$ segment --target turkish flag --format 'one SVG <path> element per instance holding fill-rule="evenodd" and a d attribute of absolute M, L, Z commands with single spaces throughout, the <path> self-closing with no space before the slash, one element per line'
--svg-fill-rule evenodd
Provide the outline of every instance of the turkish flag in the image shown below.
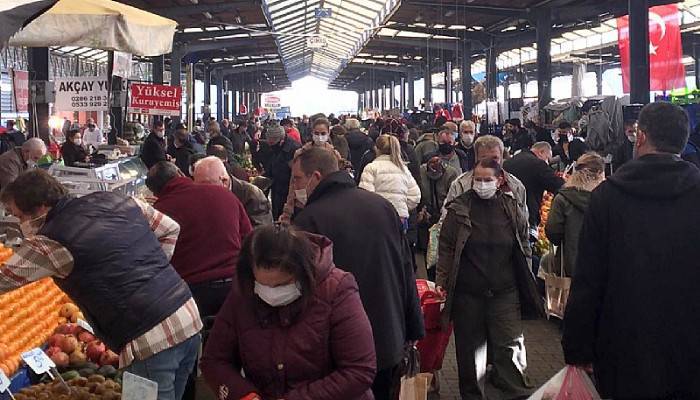
<path fill-rule="evenodd" d="M 676 4 L 651 7 L 649 11 L 649 26 L 650 82 L 651 91 L 663 91 L 686 87 L 685 74 L 685 69 L 682 62 L 683 54 L 680 29 L 681 15 Z M 623 89 L 625 93 L 630 93 L 630 67 L 629 16 L 624 16 L 617 19 L 618 35 L 618 42 L 622 67 Z"/>

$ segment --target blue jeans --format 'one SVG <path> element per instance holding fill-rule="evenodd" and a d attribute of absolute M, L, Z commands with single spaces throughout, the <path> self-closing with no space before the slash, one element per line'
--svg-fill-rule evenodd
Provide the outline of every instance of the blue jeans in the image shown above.
<path fill-rule="evenodd" d="M 182 398 L 188 378 L 194 367 L 197 357 L 202 337 L 198 334 L 172 348 L 160 352 L 144 360 L 134 361 L 126 370 L 134 374 L 158 383 L 158 400 L 179 400 Z"/>

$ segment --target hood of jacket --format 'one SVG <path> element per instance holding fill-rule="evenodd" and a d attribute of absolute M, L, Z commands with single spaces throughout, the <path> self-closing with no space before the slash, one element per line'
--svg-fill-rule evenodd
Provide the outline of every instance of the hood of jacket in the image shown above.
<path fill-rule="evenodd" d="M 337 190 L 358 188 L 354 179 L 345 171 L 337 171 L 332 173 L 324 178 L 309 196 L 307 203 L 307 205 L 312 203 L 327 194 Z"/>
<path fill-rule="evenodd" d="M 190 178 L 178 176 L 174 178 L 167 182 L 161 191 L 158 195 L 158 197 L 165 197 L 163 196 L 174 194 L 179 192 L 196 184 Z"/>
<path fill-rule="evenodd" d="M 333 255 L 333 244 L 331 240 L 324 236 L 305 232 L 304 235 L 309 239 L 312 244 L 315 257 L 315 278 L 317 287 L 327 278 L 334 266 Z"/>
<path fill-rule="evenodd" d="M 568 188 L 563 188 L 557 193 L 563 197 L 577 209 L 581 212 L 585 213 L 588 207 L 589 201 L 590 203 L 591 192 L 578 188 L 570 187 L 566 187 Z"/>
<path fill-rule="evenodd" d="M 656 199 L 670 199 L 677 198 L 700 185 L 700 170 L 693 165 L 672 154 L 650 154 L 624 164 L 615 174 L 608 179 L 609 184 L 628 194 L 638 197 Z"/>
<path fill-rule="evenodd" d="M 420 143 L 424 141 L 435 141 L 435 137 L 434 133 L 423 133 L 418 139 L 417 143 Z"/>

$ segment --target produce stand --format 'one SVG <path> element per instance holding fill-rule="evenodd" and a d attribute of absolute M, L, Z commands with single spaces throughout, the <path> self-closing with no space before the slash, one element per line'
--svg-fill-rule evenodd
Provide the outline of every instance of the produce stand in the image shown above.
<path fill-rule="evenodd" d="M 99 191 L 108 191 L 128 196 L 144 197 L 148 194 L 145 182 L 147 171 L 142 161 L 137 157 L 125 157 L 100 166 L 87 164 L 83 167 L 68 167 L 54 163 L 49 169 L 49 173 L 56 178 L 74 195 L 80 196 Z"/>

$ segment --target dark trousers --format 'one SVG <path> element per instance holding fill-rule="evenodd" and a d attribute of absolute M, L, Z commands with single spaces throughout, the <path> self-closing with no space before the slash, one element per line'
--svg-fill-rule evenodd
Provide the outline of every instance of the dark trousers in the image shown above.
<path fill-rule="evenodd" d="M 399 382 L 398 373 L 399 365 L 393 367 L 377 371 L 374 382 L 371 387 L 375 400 L 393 400 L 398 397 Z"/>
<path fill-rule="evenodd" d="M 203 335 L 203 341 L 206 340 L 207 335 L 212 326 L 213 320 L 223 304 L 231 288 L 232 280 L 220 280 L 189 285 L 192 295 L 196 302 L 200 313 L 201 318 L 205 325 Z M 195 400 L 195 386 L 197 371 L 197 363 L 195 363 L 194 370 L 190 375 L 182 400 Z"/>
<path fill-rule="evenodd" d="M 530 385 L 525 374 L 526 365 L 526 356 L 523 337 L 518 292 L 514 291 L 509 293 L 496 295 L 490 297 L 459 293 L 454 296 L 452 310 L 461 400 L 481 400 L 486 398 L 485 393 L 487 358 L 491 361 L 493 368 L 491 375 L 491 383 L 502 392 L 502 399 L 522 397 L 531 393 Z"/>

